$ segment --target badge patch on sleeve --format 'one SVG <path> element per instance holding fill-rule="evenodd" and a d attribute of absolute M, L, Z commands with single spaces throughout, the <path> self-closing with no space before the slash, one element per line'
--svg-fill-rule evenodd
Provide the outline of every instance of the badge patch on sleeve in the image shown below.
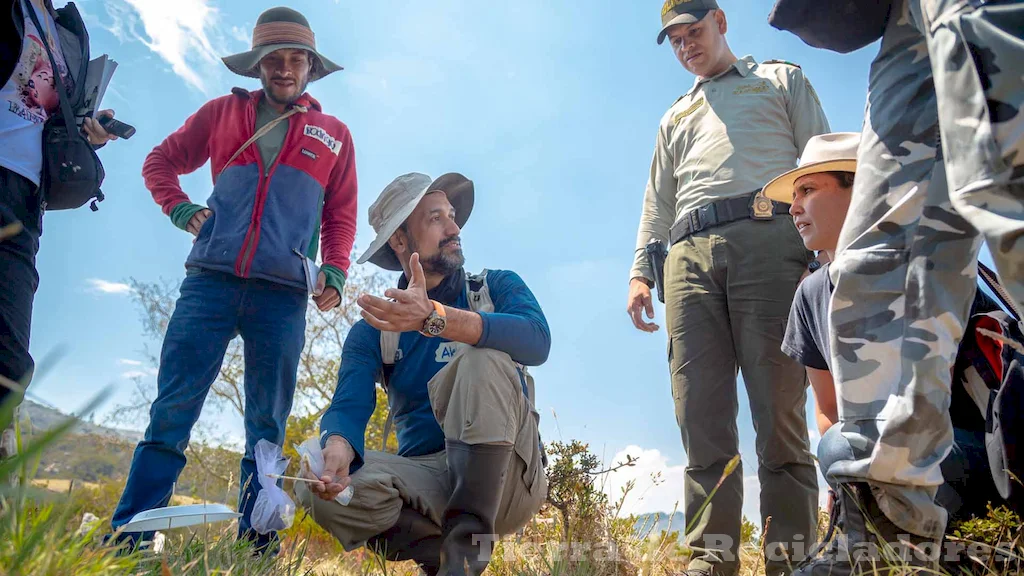
<path fill-rule="evenodd" d="M 322 143 L 332 152 L 337 156 L 341 149 L 343 143 L 332 136 L 323 128 L 316 126 L 307 124 L 304 128 L 304 135 L 316 139 Z"/>
<path fill-rule="evenodd" d="M 737 87 L 733 92 L 734 95 L 749 94 L 761 94 L 768 93 L 772 90 L 766 80 L 762 80 L 756 84 L 750 84 Z"/>
<path fill-rule="evenodd" d="M 701 97 L 685 110 L 675 115 L 672 120 L 673 124 L 674 125 L 684 118 L 690 115 L 696 111 L 703 106 L 705 98 Z"/>

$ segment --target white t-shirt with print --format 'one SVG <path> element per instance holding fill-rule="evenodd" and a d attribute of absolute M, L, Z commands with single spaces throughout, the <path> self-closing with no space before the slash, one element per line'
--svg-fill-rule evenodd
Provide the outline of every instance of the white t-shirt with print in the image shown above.
<path fill-rule="evenodd" d="M 71 81 L 63 55 L 60 50 L 56 26 L 50 14 L 35 5 L 42 0 L 21 0 L 25 16 L 24 27 L 25 32 L 21 55 L 10 79 L 0 90 L 0 165 L 22 175 L 37 185 L 40 181 L 42 165 L 42 140 L 43 124 L 59 107 L 59 88 L 55 85 L 53 72 L 48 55 L 42 43 L 47 38 L 66 86 L 71 90 Z M 30 9 L 35 11 L 42 26 L 49 28 L 42 34 L 37 30 L 28 13 Z"/>

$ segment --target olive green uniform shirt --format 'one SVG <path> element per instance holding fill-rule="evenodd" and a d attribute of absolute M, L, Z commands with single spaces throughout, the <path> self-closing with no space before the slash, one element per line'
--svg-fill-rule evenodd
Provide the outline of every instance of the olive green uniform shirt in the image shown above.
<path fill-rule="evenodd" d="M 746 195 L 759 190 L 773 178 L 795 167 L 807 141 L 813 136 L 830 132 L 829 125 L 816 94 L 799 66 L 781 61 L 756 62 L 746 55 L 716 77 L 696 79 L 692 88 L 675 102 L 661 120 L 644 199 L 631 278 L 643 277 L 653 281 L 653 275 L 646 261 L 644 249 L 649 239 L 656 238 L 668 244 L 670 227 L 685 213 L 717 200 Z"/>

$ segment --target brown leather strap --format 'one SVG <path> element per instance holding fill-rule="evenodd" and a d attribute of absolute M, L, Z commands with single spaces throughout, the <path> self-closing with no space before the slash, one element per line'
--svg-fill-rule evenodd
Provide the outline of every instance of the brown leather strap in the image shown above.
<path fill-rule="evenodd" d="M 248 140 L 234 153 L 224 165 L 225 169 L 247 148 L 272 129 L 279 123 L 287 119 L 291 116 L 297 113 L 303 113 L 307 112 L 307 108 L 299 105 L 295 105 L 287 112 L 268 123 L 254 133 L 252 137 Z"/>

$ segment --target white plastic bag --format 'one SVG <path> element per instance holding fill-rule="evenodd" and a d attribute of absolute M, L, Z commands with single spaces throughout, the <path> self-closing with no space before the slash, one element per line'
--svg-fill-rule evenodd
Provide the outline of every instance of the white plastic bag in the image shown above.
<path fill-rule="evenodd" d="M 305 465 L 318 479 L 323 473 L 325 463 L 318 437 L 311 437 L 295 448 L 301 457 L 300 468 Z M 335 498 L 335 501 L 342 505 L 347 506 L 351 500 L 353 493 L 353 487 L 350 485 Z"/>
<path fill-rule="evenodd" d="M 295 511 L 295 504 L 283 489 L 277 485 L 277 479 L 271 476 L 281 475 L 286 471 L 289 461 L 283 458 L 281 448 L 262 438 L 255 447 L 254 455 L 257 471 L 257 480 L 263 488 L 257 496 L 251 516 L 251 527 L 260 534 L 267 534 L 267 532 L 284 530 L 292 525 Z"/>

